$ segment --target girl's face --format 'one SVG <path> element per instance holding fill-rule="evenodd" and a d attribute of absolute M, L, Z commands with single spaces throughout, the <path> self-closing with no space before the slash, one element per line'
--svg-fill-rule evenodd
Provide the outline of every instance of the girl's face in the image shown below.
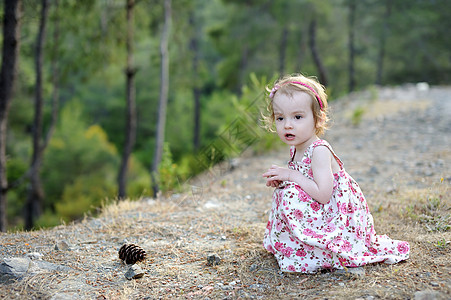
<path fill-rule="evenodd" d="M 279 93 L 274 96 L 273 103 L 273 107 L 276 129 L 278 135 L 282 141 L 289 145 L 303 148 L 309 145 L 318 138 L 315 133 L 316 128 L 312 108 L 312 98 L 309 94 L 301 92 L 295 92 L 291 96 L 284 93 Z"/>

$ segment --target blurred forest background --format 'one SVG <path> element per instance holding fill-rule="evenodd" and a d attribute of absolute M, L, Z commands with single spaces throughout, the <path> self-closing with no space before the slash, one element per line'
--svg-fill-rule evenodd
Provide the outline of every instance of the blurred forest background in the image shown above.
<path fill-rule="evenodd" d="M 1 147 L 0 152 L 0 231 L 30 229 L 54 225 L 81 218 L 86 212 L 93 212 L 106 201 L 129 198 L 152 197 L 158 192 L 179 191 L 186 180 L 217 162 L 237 154 L 249 144 L 257 153 L 271 148 L 275 140 L 274 136 L 265 134 L 258 126 L 259 111 L 264 105 L 264 88 L 282 74 L 298 72 L 317 77 L 327 88 L 332 100 L 350 92 L 377 85 L 394 85 L 410 82 L 427 82 L 434 85 L 449 84 L 451 80 L 451 41 L 449 37 L 451 1 L 444 0 L 98 0 L 6 0 L 1 4 L 2 32 L 2 64 L 0 88 Z M 240 133 L 223 135 L 233 129 Z"/>

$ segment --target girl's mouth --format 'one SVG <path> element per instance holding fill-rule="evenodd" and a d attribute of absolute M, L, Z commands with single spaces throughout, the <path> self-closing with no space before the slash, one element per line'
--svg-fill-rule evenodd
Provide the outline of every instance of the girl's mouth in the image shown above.
<path fill-rule="evenodd" d="M 295 135 L 291 134 L 285 134 L 285 136 L 287 140 L 291 140 L 295 138 Z"/>

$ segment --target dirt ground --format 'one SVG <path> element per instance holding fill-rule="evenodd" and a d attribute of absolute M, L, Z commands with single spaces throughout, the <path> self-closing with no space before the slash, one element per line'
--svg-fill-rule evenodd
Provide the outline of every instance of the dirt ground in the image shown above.
<path fill-rule="evenodd" d="M 266 187 L 261 174 L 272 164 L 285 164 L 289 156 L 286 146 L 262 155 L 246 152 L 238 158 L 215 168 L 190 183 L 186 192 L 156 199 L 141 199 L 137 201 L 127 201 L 105 207 L 99 217 L 86 219 L 76 224 L 64 225 L 48 230 L 0 234 L 0 259 L 7 257 L 25 257 L 29 252 L 42 254 L 42 260 L 71 268 L 53 271 L 35 270 L 20 280 L 0 283 L 0 298 L 13 299 L 364 299 L 451 299 L 451 198 L 450 193 L 451 175 L 449 170 L 451 158 L 451 87 L 433 87 L 427 90 L 422 86 L 408 85 L 394 88 L 376 88 L 353 94 L 332 103 L 332 126 L 325 136 L 344 163 L 346 169 L 359 183 L 366 197 L 375 221 L 376 232 L 396 239 L 409 241 L 411 246 L 411 258 L 397 265 L 377 264 L 365 266 L 356 273 L 327 271 L 311 275 L 280 272 L 275 259 L 262 248 L 262 239 L 271 203 L 272 189 Z M 144 272 L 143 278 L 128 280 L 124 276 L 129 268 L 118 259 L 118 249 L 125 242 L 134 242 L 148 252 L 148 259 L 137 264 Z M 219 264 L 209 264 L 207 258 L 214 254 Z M 68 249 L 60 246 L 67 241 Z"/>

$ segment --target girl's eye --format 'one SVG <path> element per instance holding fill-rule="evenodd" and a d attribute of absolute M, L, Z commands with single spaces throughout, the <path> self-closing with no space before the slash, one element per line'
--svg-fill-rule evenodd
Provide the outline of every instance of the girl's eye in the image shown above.
<path fill-rule="evenodd" d="M 276 120 L 278 121 L 282 121 L 283 119 L 283 117 L 277 117 Z"/>
<path fill-rule="evenodd" d="M 299 120 L 300 119 L 303 117 L 299 115 L 296 115 L 295 118 Z"/>

